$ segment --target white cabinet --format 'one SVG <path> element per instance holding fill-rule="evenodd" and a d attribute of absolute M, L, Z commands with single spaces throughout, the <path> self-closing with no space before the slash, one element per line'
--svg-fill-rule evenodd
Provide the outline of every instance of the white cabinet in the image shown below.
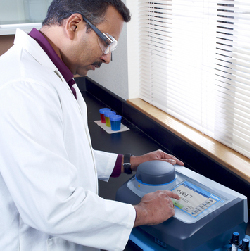
<path fill-rule="evenodd" d="M 48 8 L 52 0 L 0 0 L 0 35 L 7 35 L 14 34 L 16 29 L 18 27 L 28 32 L 34 27 L 39 28 L 41 27 L 41 23 L 45 17 Z"/>

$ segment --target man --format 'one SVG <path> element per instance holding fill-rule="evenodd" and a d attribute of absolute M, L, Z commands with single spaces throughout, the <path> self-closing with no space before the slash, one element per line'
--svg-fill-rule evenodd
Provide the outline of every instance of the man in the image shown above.
<path fill-rule="evenodd" d="M 0 161 L 0 207 L 1 213 L 0 250 L 9 251 L 63 251 L 96 250 L 100 249 L 113 250 L 123 250 L 133 227 L 144 224 L 159 224 L 175 214 L 171 197 L 178 199 L 178 195 L 168 191 L 160 191 L 146 195 L 138 205 L 130 205 L 103 199 L 98 196 L 98 178 L 108 179 L 111 174 L 123 172 L 123 155 L 102 152 L 92 149 L 88 131 L 86 106 L 80 92 L 73 79 L 74 74 L 85 76 L 88 71 L 100 67 L 102 63 L 110 63 L 111 52 L 119 39 L 123 24 L 130 19 L 129 12 L 123 3 L 119 0 L 54 0 L 51 5 L 46 18 L 40 31 L 33 29 L 29 35 L 20 30 L 16 32 L 14 46 L 0 58 L 1 75 L 0 86 L 0 142 L 1 146 Z M 133 171 L 143 161 L 160 159 L 171 163 L 183 165 L 178 159 L 161 151 L 157 151 L 140 156 L 132 156 L 130 160 Z"/>

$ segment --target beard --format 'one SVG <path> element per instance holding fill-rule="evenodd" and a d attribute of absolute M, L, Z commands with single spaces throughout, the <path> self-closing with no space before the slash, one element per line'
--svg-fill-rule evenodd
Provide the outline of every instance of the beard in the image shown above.
<path fill-rule="evenodd" d="M 92 65 L 96 67 L 96 68 L 100 68 L 102 64 L 102 62 L 101 61 L 97 61 L 92 64 Z"/>

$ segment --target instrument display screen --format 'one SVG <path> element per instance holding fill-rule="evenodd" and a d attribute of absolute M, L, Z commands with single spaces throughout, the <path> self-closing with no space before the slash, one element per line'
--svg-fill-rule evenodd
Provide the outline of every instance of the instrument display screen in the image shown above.
<path fill-rule="evenodd" d="M 174 205 L 183 211 L 194 217 L 198 216 L 201 213 L 222 199 L 201 188 L 195 185 L 190 183 L 191 182 L 184 181 L 172 190 L 172 191 L 180 196 L 180 200 L 174 200 Z"/>

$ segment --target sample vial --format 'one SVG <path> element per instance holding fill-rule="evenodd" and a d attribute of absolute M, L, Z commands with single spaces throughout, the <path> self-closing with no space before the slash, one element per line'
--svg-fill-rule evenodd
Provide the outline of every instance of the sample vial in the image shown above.
<path fill-rule="evenodd" d="M 101 118 L 101 123 L 106 123 L 106 119 L 104 113 L 108 111 L 112 111 L 108 108 L 103 108 L 99 110 L 99 111 Z"/>
<path fill-rule="evenodd" d="M 242 240 L 242 244 L 240 245 L 240 249 L 243 251 L 249 251 L 249 240 L 245 238 Z"/>
<path fill-rule="evenodd" d="M 239 233 L 238 232 L 234 232 L 232 235 L 231 243 L 232 245 L 231 250 L 234 251 L 238 251 L 239 245 Z"/>
<path fill-rule="evenodd" d="M 106 126 L 111 127 L 110 122 L 110 117 L 114 115 L 115 115 L 117 114 L 113 111 L 105 111 L 104 113 L 106 121 Z"/>
<path fill-rule="evenodd" d="M 114 115 L 110 117 L 110 119 L 111 129 L 115 131 L 120 130 L 121 124 L 121 122 L 122 116 L 118 115 Z"/>

